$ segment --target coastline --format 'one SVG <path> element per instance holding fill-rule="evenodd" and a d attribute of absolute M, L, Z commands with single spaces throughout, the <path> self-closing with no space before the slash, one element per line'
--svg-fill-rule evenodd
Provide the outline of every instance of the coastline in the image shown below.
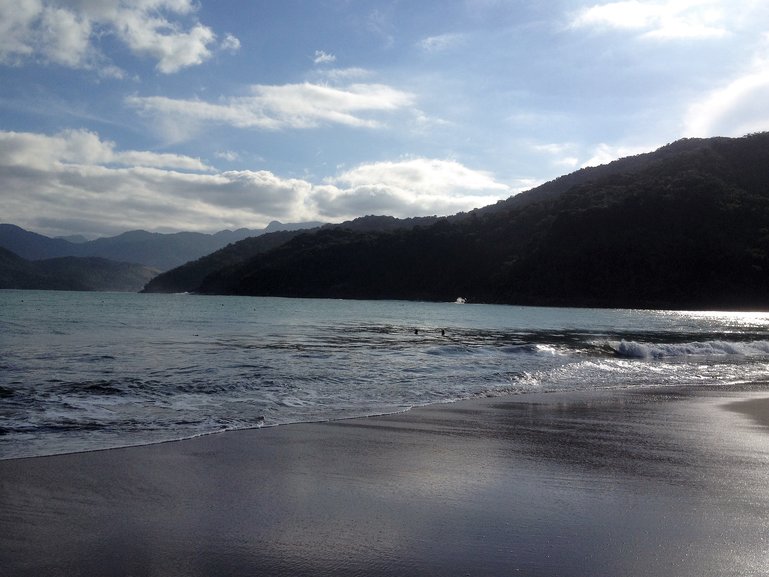
<path fill-rule="evenodd" d="M 769 386 L 674 388 L 526 394 L 428 406 L 384 416 L 236 431 L 149 446 L 0 461 L 0 566 L 11 575 L 126 575 L 199 576 L 219 574 L 318 575 L 718 575 L 757 575 L 769 564 L 769 551 L 763 537 L 769 513 L 766 466 L 769 417 Z"/>

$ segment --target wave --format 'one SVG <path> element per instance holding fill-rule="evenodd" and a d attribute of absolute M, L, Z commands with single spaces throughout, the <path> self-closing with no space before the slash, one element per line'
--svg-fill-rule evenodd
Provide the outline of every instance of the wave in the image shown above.
<path fill-rule="evenodd" d="M 622 340 L 618 342 L 607 342 L 608 346 L 617 356 L 629 358 L 646 359 L 652 359 L 691 356 L 707 357 L 712 356 L 752 356 L 769 355 L 769 341 L 764 340 L 743 342 L 735 341 L 713 340 L 698 342 L 672 343 L 651 343 Z"/>

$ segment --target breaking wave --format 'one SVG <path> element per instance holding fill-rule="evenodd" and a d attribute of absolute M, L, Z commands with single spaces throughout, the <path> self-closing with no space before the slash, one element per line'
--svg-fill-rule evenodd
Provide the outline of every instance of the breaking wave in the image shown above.
<path fill-rule="evenodd" d="M 737 356 L 750 356 L 769 355 L 769 341 L 764 340 L 744 342 L 720 340 L 714 340 L 699 342 L 671 343 L 652 343 L 622 340 L 618 342 L 610 342 L 609 346 L 617 356 L 629 358 L 644 359 L 655 359 L 690 356 L 703 357 L 732 355 Z"/>

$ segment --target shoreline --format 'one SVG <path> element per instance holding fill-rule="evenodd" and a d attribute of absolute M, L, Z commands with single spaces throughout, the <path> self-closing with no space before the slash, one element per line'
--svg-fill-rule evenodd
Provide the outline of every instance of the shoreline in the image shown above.
<path fill-rule="evenodd" d="M 473 397 L 423 404 L 388 412 L 305 421 L 296 421 L 243 428 L 208 431 L 190 436 L 124 445 L 110 446 L 37 455 L 14 456 L 5 458 L 0 457 L 0 462 L 55 457 L 64 457 L 73 455 L 142 448 L 173 443 L 180 443 L 218 435 L 225 435 L 302 425 L 320 425 L 359 420 L 385 418 L 433 408 L 462 404 L 482 403 L 497 400 L 514 400 L 521 396 L 562 395 L 570 396 L 609 393 L 613 391 L 621 393 L 632 389 L 618 389 L 607 388 L 603 389 L 556 390 L 508 392 L 495 395 L 486 394 Z M 725 388 L 719 387 L 694 385 L 654 387 L 641 387 L 636 391 L 647 392 L 674 390 L 694 391 L 698 390 L 711 391 L 728 390 L 732 392 L 752 393 L 758 388 L 766 390 L 767 398 L 745 399 L 728 404 L 727 409 L 750 417 L 761 426 L 769 427 L 769 383 L 756 383 L 743 385 L 726 385 Z"/>
<path fill-rule="evenodd" d="M 148 575 L 190 577 L 219 574 L 320 575 L 563 575 L 757 575 L 769 563 L 769 553 L 761 540 L 769 513 L 765 465 L 767 455 L 765 426 L 769 426 L 769 386 L 739 387 L 659 388 L 540 393 L 481 398 L 426 406 L 388 415 L 230 431 L 152 445 L 0 460 L 0 564 L 11 575 Z"/>

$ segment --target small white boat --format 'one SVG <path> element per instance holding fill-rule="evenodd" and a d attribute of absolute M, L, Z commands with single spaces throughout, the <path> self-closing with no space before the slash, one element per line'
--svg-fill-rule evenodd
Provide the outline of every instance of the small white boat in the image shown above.
<path fill-rule="evenodd" d="M 455 304 L 464 304 L 466 303 L 466 299 L 462 297 L 458 297 L 455 302 Z"/>

